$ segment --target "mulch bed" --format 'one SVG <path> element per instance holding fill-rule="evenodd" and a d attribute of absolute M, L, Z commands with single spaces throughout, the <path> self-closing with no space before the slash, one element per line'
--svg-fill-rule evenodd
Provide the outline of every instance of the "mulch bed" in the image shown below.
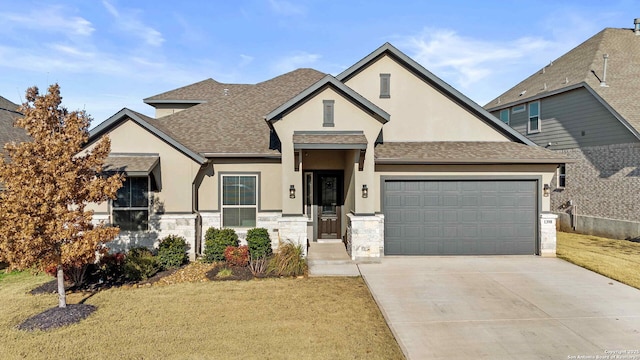
<path fill-rule="evenodd" d="M 49 330 L 76 323 L 86 318 L 97 309 L 95 306 L 86 304 L 71 304 L 64 308 L 57 307 L 49 309 L 41 313 L 29 318 L 16 327 L 20 330 L 30 331 L 37 330 Z"/>
<path fill-rule="evenodd" d="M 251 271 L 248 267 L 228 266 L 223 264 L 219 264 L 205 274 L 208 280 L 214 281 L 218 281 L 239 280 L 246 281 L 251 280 L 255 278 Z M 231 269 L 233 275 L 222 277 L 217 276 L 219 272 L 225 268 L 227 269 Z"/>

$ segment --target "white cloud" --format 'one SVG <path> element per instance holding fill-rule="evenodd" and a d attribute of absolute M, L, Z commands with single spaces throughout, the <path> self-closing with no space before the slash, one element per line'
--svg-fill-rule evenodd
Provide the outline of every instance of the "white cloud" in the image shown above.
<path fill-rule="evenodd" d="M 321 56 L 318 54 L 312 54 L 304 52 L 299 52 L 280 59 L 275 62 L 272 66 L 272 70 L 277 73 L 280 74 L 295 70 L 296 69 L 306 67 L 311 67 Z"/>
<path fill-rule="evenodd" d="M 155 29 L 143 23 L 138 17 L 139 11 L 128 9 L 124 12 L 120 12 L 110 1 L 103 0 L 102 3 L 107 10 L 114 18 L 116 20 L 114 25 L 118 30 L 141 39 L 149 45 L 156 47 L 161 46 L 165 40 L 161 33 Z"/>
<path fill-rule="evenodd" d="M 468 88 L 472 85 L 489 77 L 498 72 L 506 66 L 512 66 L 524 60 L 530 63 L 532 55 L 536 57 L 556 47 L 555 43 L 539 38 L 521 38 L 514 41 L 502 42 L 493 42 L 461 36 L 453 30 L 441 29 L 427 29 L 420 34 L 403 40 L 405 46 L 410 49 L 411 56 L 428 69 L 433 72 L 452 79 L 459 87 Z"/>
<path fill-rule="evenodd" d="M 31 10 L 27 13 L 0 13 L 0 19 L 3 24 L 3 27 L 63 33 L 67 35 L 90 36 L 95 30 L 91 22 L 81 17 L 75 16 L 69 16 L 64 13 L 66 12 L 61 6 L 47 6 L 40 8 Z"/>
<path fill-rule="evenodd" d="M 304 15 L 306 13 L 306 9 L 302 6 L 298 4 L 295 4 L 291 2 L 283 0 L 269 0 L 269 4 L 272 10 L 279 15 L 290 16 Z"/>
<path fill-rule="evenodd" d="M 246 66 L 251 63 L 254 59 L 254 57 L 248 55 L 240 54 L 241 61 L 240 62 L 238 65 L 238 67 L 242 67 Z"/>

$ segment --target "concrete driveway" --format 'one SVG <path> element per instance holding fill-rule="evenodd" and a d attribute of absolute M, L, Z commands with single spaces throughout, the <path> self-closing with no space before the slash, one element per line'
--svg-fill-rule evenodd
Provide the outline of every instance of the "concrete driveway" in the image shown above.
<path fill-rule="evenodd" d="M 406 356 L 411 359 L 595 359 L 640 359 L 640 291 L 631 287 L 558 259 L 527 256 L 473 257 L 385 257 L 380 264 L 358 264 L 363 276 Z"/>

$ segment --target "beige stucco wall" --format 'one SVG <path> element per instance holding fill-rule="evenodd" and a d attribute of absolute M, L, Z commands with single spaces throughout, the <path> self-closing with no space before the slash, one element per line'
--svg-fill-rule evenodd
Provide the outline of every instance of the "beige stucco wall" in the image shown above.
<path fill-rule="evenodd" d="M 327 88 L 274 123 L 274 127 L 282 143 L 282 181 L 280 191 L 288 194 L 289 185 L 294 185 L 296 189 L 302 189 L 302 173 L 294 171 L 294 164 L 293 135 L 294 131 L 363 131 L 368 141 L 364 167 L 363 171 L 357 171 L 354 181 L 355 189 L 361 188 L 363 184 L 369 184 L 373 182 L 374 162 L 373 154 L 374 148 L 374 143 L 380 131 L 382 124 L 331 88 Z M 283 195 L 283 204 L 282 209 L 284 214 L 299 214 L 302 208 L 302 196 L 296 196 L 295 200 Z M 334 100 L 334 127 L 323 127 L 323 100 Z M 355 207 L 359 213 L 373 213 L 374 204 L 371 198 L 364 199 L 360 197 L 355 197 Z M 304 156 L 301 156 L 302 168 L 304 168 Z"/>
<path fill-rule="evenodd" d="M 540 165 L 377 165 L 375 175 L 376 191 L 370 192 L 370 197 L 375 198 L 375 212 L 381 212 L 381 176 L 426 176 L 433 177 L 440 176 L 444 177 L 449 176 L 474 178 L 480 176 L 490 176 L 496 178 L 514 176 L 524 176 L 541 177 L 539 193 L 542 199 L 541 206 L 542 211 L 546 212 L 550 211 L 550 197 L 546 197 L 542 196 L 542 186 L 551 182 L 556 170 L 556 165 L 552 164 L 549 165 L 544 164 Z"/>
<path fill-rule="evenodd" d="M 220 178 L 220 174 L 226 174 L 259 173 L 260 182 L 259 187 L 259 210 L 264 211 L 280 211 L 282 207 L 281 176 L 282 178 L 281 164 L 278 162 L 267 162 L 256 160 L 218 159 L 213 159 L 209 169 L 205 170 L 206 175 L 203 179 L 199 189 L 199 211 L 219 211 Z"/>
<path fill-rule="evenodd" d="M 154 104 L 155 110 L 155 118 L 159 118 L 173 114 L 191 107 L 198 104 Z"/>
<path fill-rule="evenodd" d="M 128 120 L 119 125 L 108 133 L 111 141 L 111 153 L 158 153 L 160 158 L 160 175 L 161 191 L 154 193 L 154 209 L 161 209 L 166 213 L 190 213 L 192 209 L 192 183 L 199 169 L 200 165 L 154 135 L 132 121 Z M 106 213 L 108 209 L 106 203 L 98 204 L 93 204 L 89 207 L 99 213 Z"/>
<path fill-rule="evenodd" d="M 507 138 L 489 126 L 465 109 L 448 98 L 386 55 L 375 62 L 347 81 L 346 85 L 386 111 L 391 115 L 391 120 L 384 125 L 383 138 L 385 142 L 390 141 L 509 141 Z M 380 73 L 390 73 L 390 99 L 380 99 Z"/>

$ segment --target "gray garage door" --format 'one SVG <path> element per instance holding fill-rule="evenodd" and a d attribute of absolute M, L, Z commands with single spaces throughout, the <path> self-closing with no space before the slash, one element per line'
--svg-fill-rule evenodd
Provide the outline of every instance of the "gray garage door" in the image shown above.
<path fill-rule="evenodd" d="M 536 250 L 536 223 L 537 219 L 536 182 L 519 180 L 513 181 L 406 181 L 386 180 L 384 186 L 384 198 L 383 211 L 385 215 L 385 255 L 452 255 L 505 254 L 534 254 Z"/>

